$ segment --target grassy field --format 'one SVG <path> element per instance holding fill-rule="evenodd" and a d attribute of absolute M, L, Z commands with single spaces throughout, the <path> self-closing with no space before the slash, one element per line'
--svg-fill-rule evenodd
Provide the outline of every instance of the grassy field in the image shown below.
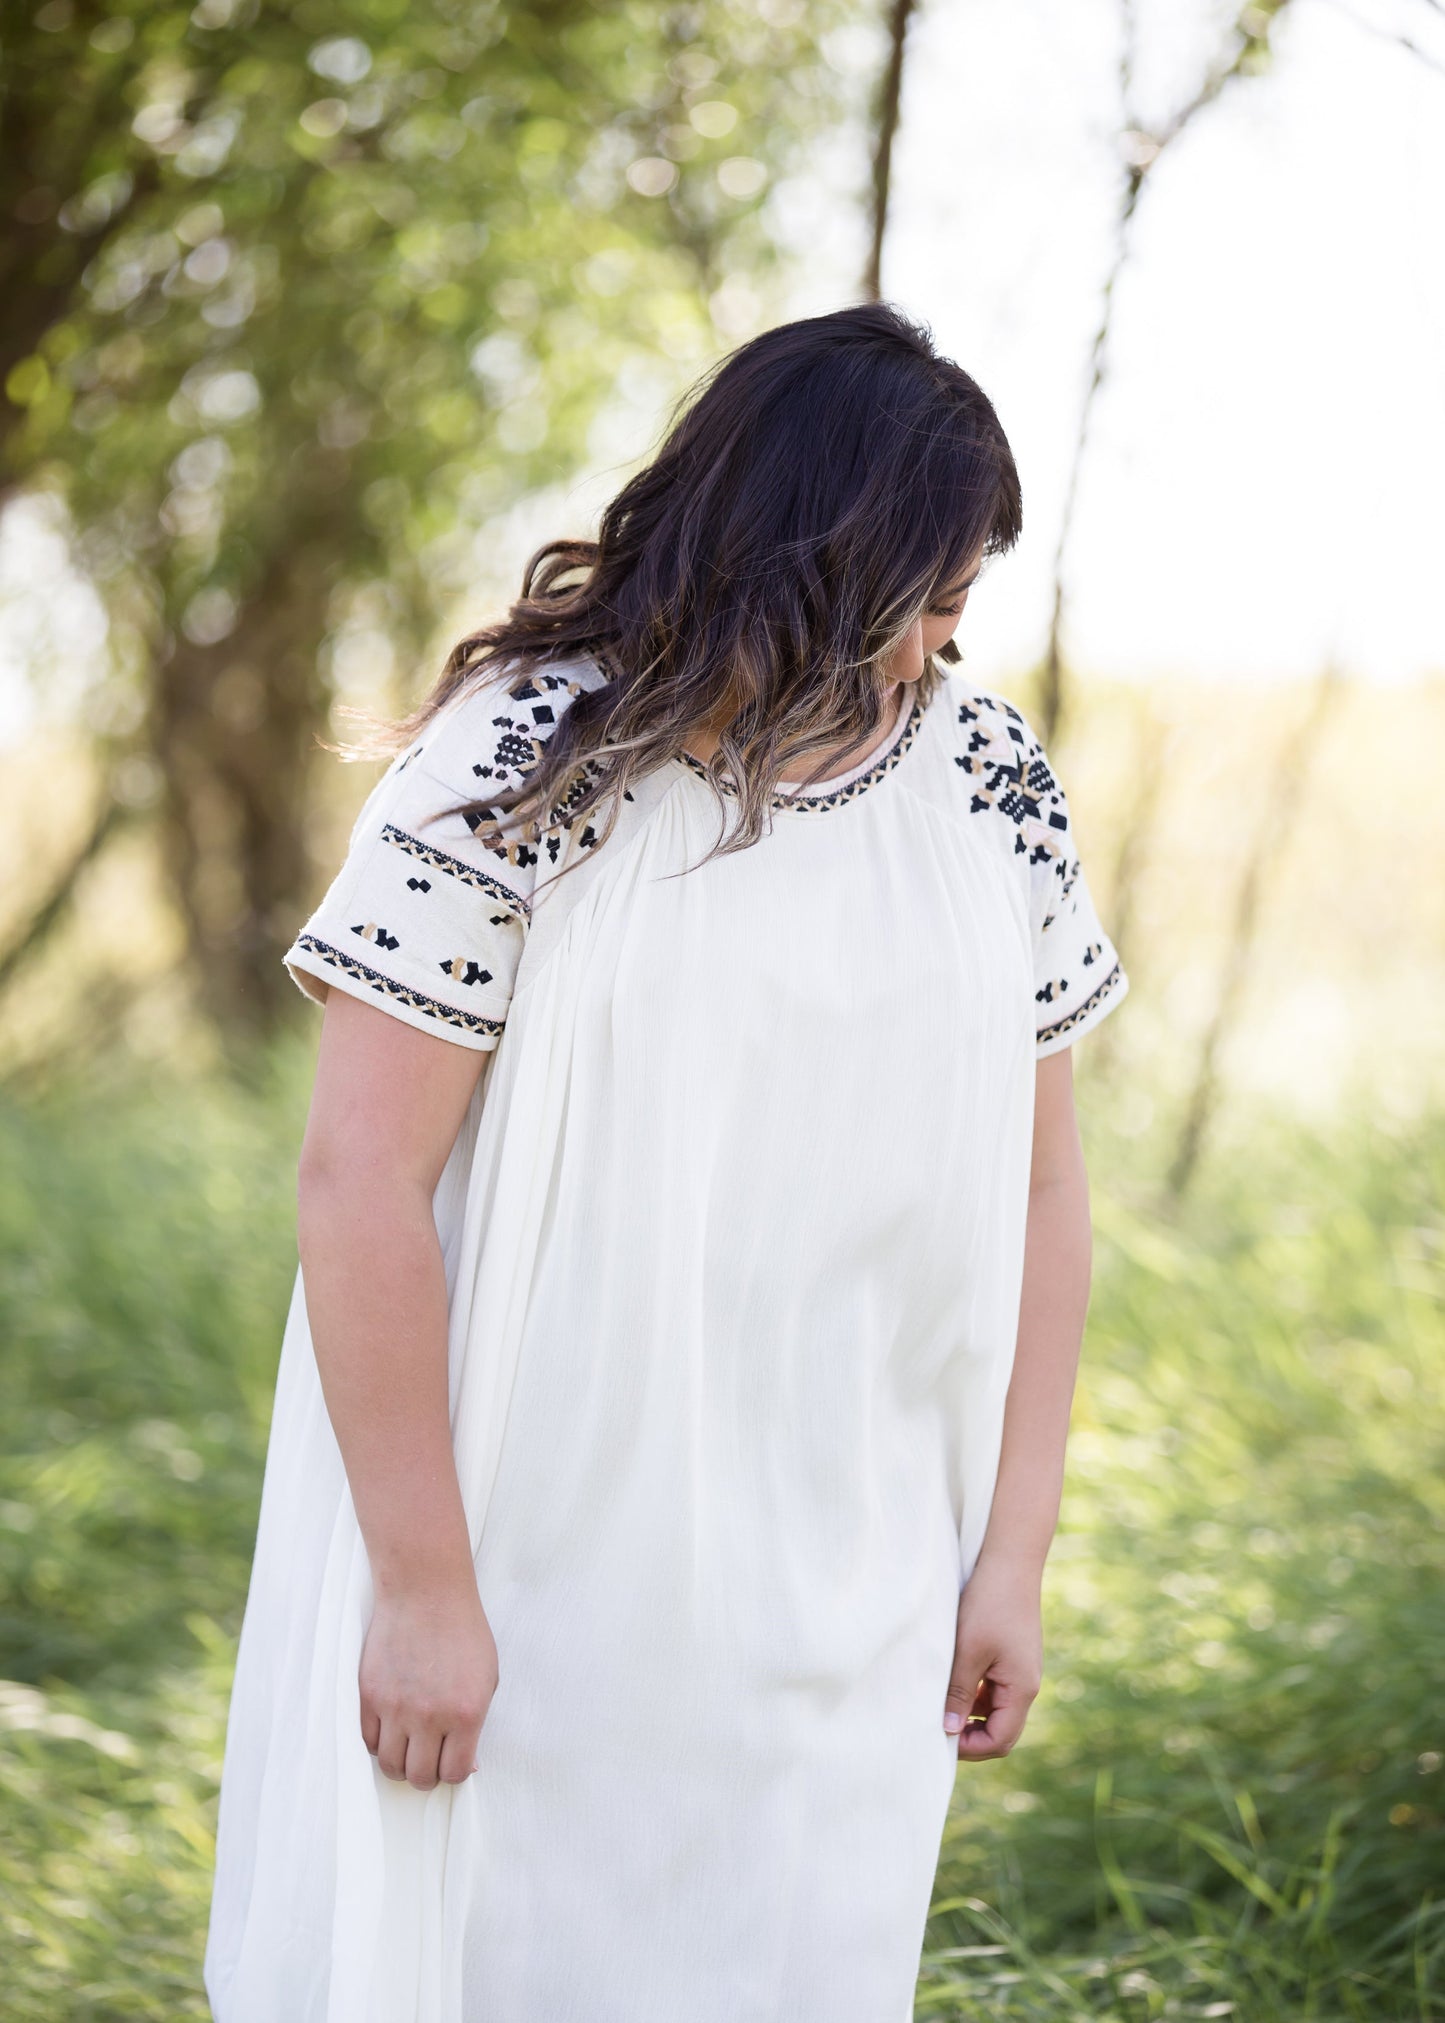
<path fill-rule="evenodd" d="M 1005 1763 L 961 1769 L 927 1940 L 917 2013 L 931 2019 L 1231 2017 L 1245 2023 L 1445 2017 L 1445 1621 L 1439 1579 L 1445 1523 L 1444 1115 L 1386 1127 L 1362 1117 L 1313 1128 L 1256 1104 L 1219 1139 L 1182 1208 L 1157 1192 L 1170 1145 L 1162 1112 L 1106 1103 L 1084 1073 L 1081 1085 L 1095 1196 L 1096 1275 L 1063 1529 L 1049 1566 L 1047 1682 L 1023 1745 Z M 6 1338 L 0 1385 L 0 1915 L 3 2023 L 206 2016 L 198 1978 L 228 1672 L 247 1574 L 271 1384 L 294 1265 L 292 1180 L 315 1031 L 247 1080 L 176 1082 L 105 1067 L 25 1105 L 0 1104 L 0 1301 Z"/>

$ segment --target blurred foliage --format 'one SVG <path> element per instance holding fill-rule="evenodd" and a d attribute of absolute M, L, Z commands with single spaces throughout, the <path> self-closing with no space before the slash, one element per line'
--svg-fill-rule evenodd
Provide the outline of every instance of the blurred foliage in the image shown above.
<path fill-rule="evenodd" d="M 919 2015 L 1015 2022 L 1229 2016 L 1242 2023 L 1438 2018 L 1442 2010 L 1445 1640 L 1437 1583 L 1444 1507 L 1445 1116 L 1387 1135 L 1367 1120 L 1318 1133 L 1262 1109 L 1212 1157 L 1188 1206 L 1161 1213 L 1156 1191 L 1170 1146 L 1151 1125 L 1124 1135 L 1082 1088 L 1095 1182 L 1096 1275 L 1062 1531 L 1049 1565 L 1047 1680 L 1023 1746 L 1002 1764 L 961 1768 L 920 1979 Z M 0 1915 L 7 1940 L 6 2023 L 205 2016 L 198 1976 L 227 1685 L 251 1550 L 271 1386 L 294 1269 L 292 1181 L 312 1051 L 290 1043 L 249 1083 L 162 1083 L 126 1069 L 0 1111 L 0 1302 L 10 1350 L 0 1371 L 0 1808 Z"/>
<path fill-rule="evenodd" d="M 86 709 L 112 756 L 108 793 L 159 797 L 168 872 L 187 932 L 202 1004 L 226 1026 L 264 1028 L 291 994 L 276 959 L 315 892 L 303 835 L 311 759 L 332 686 L 324 646 L 350 619 L 412 654 L 457 588 L 477 529 L 526 492 L 577 467 L 591 423 L 630 369 L 670 392 L 719 349 L 772 259 L 764 201 L 857 92 L 853 70 L 828 61 L 829 30 L 853 14 L 837 0 L 697 0 L 661 6 L 541 0 L 504 9 L 493 0 L 213 0 L 143 7 L 46 0 L 5 9 L 0 77 L 0 487 L 58 491 L 77 530 L 77 561 L 107 600 L 115 652 Z"/>
<path fill-rule="evenodd" d="M 139 1077 L 112 1091 L 94 1088 L 89 1119 L 65 1107 L 5 1110 L 0 1142 L 0 1245 L 4 1258 L 0 1424 L 33 1426 L 6 1463 L 0 1551 L 0 1673 L 13 1680 L 85 1679 L 98 1667 L 133 1684 L 147 1679 L 159 1653 L 175 1646 L 184 1618 L 244 1585 L 252 1543 L 236 1516 L 254 1502 L 280 1336 L 274 1335 L 294 1276 L 294 1177 L 302 1091 L 219 1085 L 186 1097 Z M 294 1146 L 286 1142 L 285 1118 L 298 1117 Z"/>
<path fill-rule="evenodd" d="M 1384 1134 L 1368 1117 L 1320 1135 L 1262 1112 L 1214 1163 L 1196 1201 L 1171 1222 L 1144 1202 L 1138 1148 L 1097 1122 L 1096 1277 L 1062 1530 L 1051 1561 L 1046 1692 L 1028 1745 L 976 1786 L 964 1774 L 940 1869 L 924 2013 L 952 2015 L 947 1989 L 962 1975 L 979 2015 L 1276 2019 L 1427 2019 L 1445 2011 L 1445 1620 L 1438 1586 L 1445 1532 L 1445 1116 Z M 949 1947 L 990 1949 L 955 1962 Z"/>

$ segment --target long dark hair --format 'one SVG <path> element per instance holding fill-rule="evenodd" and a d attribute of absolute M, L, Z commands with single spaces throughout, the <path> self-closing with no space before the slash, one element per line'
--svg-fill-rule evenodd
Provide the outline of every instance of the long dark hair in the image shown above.
<path fill-rule="evenodd" d="M 347 756 L 400 751 L 465 687 L 496 672 L 514 696 L 542 667 L 589 655 L 607 679 L 575 696 L 519 787 L 459 806 L 479 839 L 497 843 L 516 824 L 533 834 L 602 807 L 600 841 L 610 832 L 630 783 L 678 755 L 693 732 L 709 727 L 719 739 L 708 773 L 728 773 L 739 805 L 736 823 L 714 851 L 744 848 L 764 834 L 779 776 L 798 760 L 875 741 L 886 728 L 888 685 L 880 670 L 917 621 L 976 558 L 1010 549 L 1021 531 L 1021 493 L 1015 462 L 993 406 L 972 378 L 937 350 L 928 329 L 890 304 L 864 304 L 776 326 L 727 354 L 684 397 L 654 458 L 625 484 L 602 513 L 597 541 L 551 540 L 532 556 L 508 616 L 461 639 L 426 702 Z M 917 692 L 925 704 L 944 677 L 927 656 Z M 960 658 L 950 641 L 939 657 Z"/>

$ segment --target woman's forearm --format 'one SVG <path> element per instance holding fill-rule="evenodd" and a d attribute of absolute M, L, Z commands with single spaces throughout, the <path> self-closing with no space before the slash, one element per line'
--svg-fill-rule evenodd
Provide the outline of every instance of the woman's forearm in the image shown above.
<path fill-rule="evenodd" d="M 981 1557 L 1040 1577 L 1059 1517 L 1067 1435 L 1091 1280 L 1092 1238 L 1086 1175 L 1082 1158 L 1031 1190 L 1027 1215 L 1025 1255 L 1015 1359 L 1006 1404 L 998 1475 Z"/>
<path fill-rule="evenodd" d="M 384 1177 L 324 1170 L 303 1173 L 299 1192 L 298 1235 L 307 1312 L 326 1404 L 339 1445 L 378 1595 L 441 1591 L 471 1576 L 471 1549 L 452 1448 L 448 1398 L 448 1306 L 443 1264 L 429 1192 L 419 1185 Z"/>

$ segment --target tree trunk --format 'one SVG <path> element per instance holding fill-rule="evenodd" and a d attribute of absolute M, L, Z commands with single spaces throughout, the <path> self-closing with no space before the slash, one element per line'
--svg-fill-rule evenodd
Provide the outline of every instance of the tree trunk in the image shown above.
<path fill-rule="evenodd" d="M 312 887 L 304 832 L 318 728 L 325 720 L 328 694 L 318 662 L 337 559 L 346 549 L 344 536 L 293 547 L 281 543 L 230 637 L 212 646 L 182 640 L 159 657 L 149 729 L 165 784 L 161 813 L 164 855 L 172 890 L 185 922 L 200 1005 L 225 1033 L 242 1040 L 263 1035 L 277 1026 L 292 991 L 279 959 L 302 922 Z"/>
<path fill-rule="evenodd" d="M 889 58 L 880 85 L 872 164 L 873 208 L 870 248 L 862 285 L 865 300 L 877 302 L 880 298 L 882 253 L 887 224 L 893 148 L 899 122 L 906 36 L 915 0 L 892 0 L 889 16 Z"/>

